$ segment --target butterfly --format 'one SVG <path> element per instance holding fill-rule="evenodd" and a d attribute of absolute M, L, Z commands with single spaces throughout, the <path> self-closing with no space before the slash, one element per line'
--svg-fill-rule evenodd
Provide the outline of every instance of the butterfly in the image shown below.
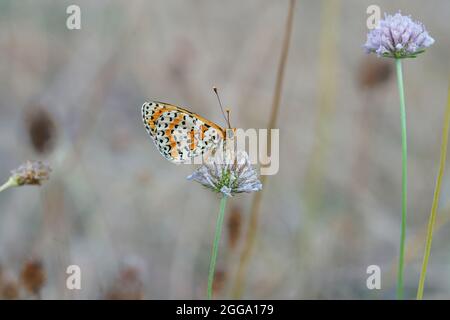
<path fill-rule="evenodd" d="M 167 103 L 155 101 L 149 101 L 142 104 L 142 117 L 146 129 L 159 151 L 170 162 L 178 164 L 191 162 L 193 158 L 205 155 L 215 151 L 222 141 L 226 140 L 227 135 L 231 138 L 228 130 L 184 108 Z M 229 116 L 227 120 L 229 126 Z M 232 128 L 231 132 L 234 132 Z"/>

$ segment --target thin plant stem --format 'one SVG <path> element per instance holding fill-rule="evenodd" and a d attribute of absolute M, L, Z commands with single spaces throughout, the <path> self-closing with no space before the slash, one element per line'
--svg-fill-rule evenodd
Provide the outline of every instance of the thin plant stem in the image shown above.
<path fill-rule="evenodd" d="M 239 264 L 232 291 L 232 296 L 235 298 L 241 298 L 244 285 L 244 279 L 246 272 L 248 263 L 254 246 L 259 218 L 260 206 L 262 199 L 263 189 L 255 194 L 251 206 L 251 212 L 248 230 L 244 242 L 244 246 L 240 258 Z M 276 124 L 280 107 L 280 103 L 285 69 L 287 62 L 294 17 L 295 0 L 290 0 L 283 41 L 281 54 L 278 67 L 276 82 L 271 112 L 268 125 L 269 132 L 268 143 L 269 143 L 268 150 L 271 149 L 270 143 L 271 143 L 270 129 L 274 128 Z M 260 178 L 262 185 L 265 185 L 267 176 L 263 174 Z"/>
<path fill-rule="evenodd" d="M 417 294 L 417 300 L 421 300 L 423 296 L 424 287 L 427 269 L 431 249 L 434 227 L 435 225 L 440 196 L 441 186 L 445 168 L 448 140 L 449 127 L 450 121 L 450 85 L 448 91 L 448 96 L 447 105 L 444 118 L 444 124 L 442 134 L 439 169 L 438 171 L 432 205 L 427 231 L 425 250 L 424 254 L 422 267 L 420 275 L 419 284 Z"/>
<path fill-rule="evenodd" d="M 8 181 L 1 186 L 0 187 L 0 192 L 1 192 L 11 187 L 14 187 L 18 185 L 16 180 L 11 178 L 9 178 Z"/>
<path fill-rule="evenodd" d="M 403 80 L 401 59 L 396 58 L 396 64 L 397 82 L 398 86 L 400 102 L 401 127 L 402 145 L 402 208 L 401 223 L 400 246 L 397 281 L 397 299 L 403 299 L 403 287 L 404 265 L 404 252 L 406 232 L 407 204 L 407 141 L 406 118 L 406 109 L 405 104 Z"/>
<path fill-rule="evenodd" d="M 216 224 L 215 235 L 212 250 L 210 262 L 209 273 L 208 277 L 207 298 L 212 300 L 212 290 L 215 272 L 215 269 L 218 251 L 219 242 L 221 237 L 222 228 L 224 219 L 225 208 L 227 199 L 227 196 L 223 195 L 220 202 L 220 208 L 219 213 Z"/>

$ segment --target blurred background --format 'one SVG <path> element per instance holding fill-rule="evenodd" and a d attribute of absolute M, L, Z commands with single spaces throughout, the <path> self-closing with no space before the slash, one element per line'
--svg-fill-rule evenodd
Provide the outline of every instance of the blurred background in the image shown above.
<path fill-rule="evenodd" d="M 224 104 L 232 109 L 232 125 L 241 128 L 267 128 L 290 1 L 265 0 L 111 1 L 0 0 L 0 180 L 6 182 L 12 170 L 27 160 L 45 160 L 53 169 L 50 180 L 41 187 L 20 187 L 0 193 L 0 298 L 73 299 L 204 299 L 210 252 L 219 203 L 218 196 L 185 179 L 195 167 L 172 165 L 159 154 L 142 125 L 140 107 L 145 100 L 155 99 L 181 105 L 221 125 L 225 125 L 211 88 L 219 86 Z M 280 169 L 277 175 L 267 177 L 261 199 L 257 233 L 240 295 L 234 292 L 237 270 L 244 244 L 254 194 L 236 196 L 229 200 L 217 267 L 214 295 L 218 298 L 287 299 L 395 299 L 396 265 L 399 247 L 401 207 L 401 150 L 399 107 L 393 61 L 365 55 L 367 7 L 377 3 L 383 12 L 408 14 L 423 22 L 436 42 L 424 55 L 404 62 L 404 70 L 409 146 L 408 217 L 405 298 L 415 298 L 438 165 L 443 115 L 446 103 L 450 56 L 450 2 L 445 0 L 425 1 L 297 0 L 293 28 L 277 124 L 280 129 Z M 426 298 L 448 298 L 450 294 L 450 176 L 446 173 L 425 291 Z M 82 290 L 66 289 L 66 267 L 76 264 L 82 271 Z M 381 290 L 366 289 L 366 267 L 379 264 L 382 272 Z M 66 8 L 73 3 L 81 7 L 81 30 L 66 29 Z"/>

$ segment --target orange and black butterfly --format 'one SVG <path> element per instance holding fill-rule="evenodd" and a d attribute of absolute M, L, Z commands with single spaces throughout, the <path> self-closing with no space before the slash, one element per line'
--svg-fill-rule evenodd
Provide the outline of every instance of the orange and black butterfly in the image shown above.
<path fill-rule="evenodd" d="M 214 151 L 227 135 L 227 130 L 212 122 L 186 109 L 167 103 L 155 101 L 145 102 L 142 106 L 142 116 L 145 127 L 161 154 L 168 160 L 174 163 L 188 163 L 194 158 L 205 155 Z M 229 115 L 227 119 L 229 127 Z M 223 112 L 221 104 L 220 105 Z"/>

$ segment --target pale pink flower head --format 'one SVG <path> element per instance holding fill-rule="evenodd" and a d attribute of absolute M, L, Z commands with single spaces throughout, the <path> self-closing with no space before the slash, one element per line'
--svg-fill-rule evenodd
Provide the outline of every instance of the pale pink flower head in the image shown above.
<path fill-rule="evenodd" d="M 385 14 L 385 18 L 379 21 L 378 26 L 367 34 L 367 40 L 364 46 L 366 52 L 371 53 L 373 52 L 380 56 L 396 58 L 413 58 L 425 51 L 425 49 L 431 46 L 435 41 L 428 33 L 422 23 L 413 21 L 410 16 L 404 16 L 399 12 L 394 15 Z"/>

